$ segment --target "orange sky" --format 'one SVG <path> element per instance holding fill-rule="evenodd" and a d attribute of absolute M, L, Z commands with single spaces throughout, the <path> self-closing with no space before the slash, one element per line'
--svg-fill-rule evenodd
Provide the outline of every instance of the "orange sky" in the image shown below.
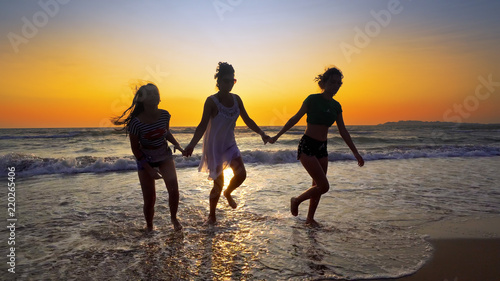
<path fill-rule="evenodd" d="M 243 2 L 222 13 L 210 5 L 196 5 L 191 2 L 141 3 L 130 1 L 118 4 L 76 1 L 60 6 L 58 12 L 25 43 L 13 44 L 12 34 L 23 36 L 23 17 L 30 20 L 35 13 L 44 10 L 35 2 L 30 4 L 2 3 L 2 10 L 10 12 L 0 20 L 3 37 L 0 47 L 1 110 L 0 127 L 96 127 L 109 126 L 109 118 L 119 114 L 131 104 L 133 94 L 130 85 L 142 79 L 151 81 L 158 85 L 162 100 L 160 107 L 169 110 L 172 115 L 171 126 L 196 126 L 200 120 L 205 99 L 216 91 L 213 77 L 218 61 L 227 61 L 235 67 L 238 82 L 233 89 L 243 100 L 249 115 L 260 125 L 283 125 L 299 108 L 304 98 L 320 90 L 312 79 L 329 65 L 336 65 L 345 73 L 344 84 L 336 97 L 343 107 L 345 124 L 366 125 L 402 120 L 445 121 L 500 123 L 500 115 L 496 112 L 500 105 L 500 63 L 497 13 L 500 5 L 493 1 L 465 7 L 459 1 L 447 4 L 403 2 L 386 26 L 379 25 L 379 31 L 360 46 L 358 31 L 375 22 L 373 13 L 387 10 L 387 1 L 371 1 L 369 5 L 357 6 L 350 1 L 334 1 L 338 4 L 311 1 L 281 2 Z M 357 52 L 347 56 L 341 44 L 356 47 Z"/>

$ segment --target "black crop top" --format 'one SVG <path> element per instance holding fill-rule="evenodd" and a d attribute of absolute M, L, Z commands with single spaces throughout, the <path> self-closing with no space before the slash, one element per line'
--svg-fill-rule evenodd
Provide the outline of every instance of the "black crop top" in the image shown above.
<path fill-rule="evenodd" d="M 307 123 L 314 124 L 324 125 L 330 127 L 335 122 L 338 115 L 342 110 L 340 103 L 333 99 L 331 100 L 327 100 L 322 97 L 322 94 L 312 94 L 307 97 L 304 102 L 307 107 Z"/>

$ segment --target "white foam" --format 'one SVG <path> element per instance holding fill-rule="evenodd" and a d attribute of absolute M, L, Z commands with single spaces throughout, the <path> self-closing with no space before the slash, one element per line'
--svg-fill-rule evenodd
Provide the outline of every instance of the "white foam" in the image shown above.
<path fill-rule="evenodd" d="M 0 166 L 5 167 L 13 166 L 23 175 L 59 174 L 78 173 L 97 173 L 117 171 L 127 171 L 136 169 L 135 161 L 132 156 L 126 157 L 116 157 L 112 156 L 104 157 L 85 156 L 53 158 L 43 158 L 32 154 L 14 153 L 10 153 L 0 157 Z M 370 150 L 366 152 L 361 152 L 365 161 L 428 158 L 471 157 L 485 157 L 500 156 L 500 147 L 486 146 L 453 146 L 434 146 L 385 148 L 377 153 Z M 299 162 L 296 158 L 296 150 L 285 149 L 276 151 L 256 150 L 245 150 L 241 152 L 243 159 L 245 163 L 260 164 L 282 164 Z M 177 154 L 174 159 L 178 168 L 193 167 L 198 166 L 200 159 L 200 155 L 194 155 L 188 159 Z M 355 160 L 351 152 L 343 152 L 331 151 L 328 156 L 329 161 L 338 161 Z"/>

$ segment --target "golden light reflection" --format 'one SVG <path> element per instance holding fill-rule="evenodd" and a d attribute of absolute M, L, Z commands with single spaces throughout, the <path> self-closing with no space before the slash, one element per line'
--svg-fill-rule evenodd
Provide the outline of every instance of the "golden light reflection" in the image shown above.
<path fill-rule="evenodd" d="M 227 187 L 229 185 L 230 181 L 233 177 L 234 175 L 233 170 L 229 167 L 228 167 L 223 171 L 224 179 L 224 187 Z"/>
<path fill-rule="evenodd" d="M 212 253 L 211 270 L 214 276 L 216 276 L 222 280 L 237 280 L 246 279 L 250 272 L 251 267 L 249 261 L 251 260 L 252 254 L 245 246 L 242 246 L 243 236 L 238 234 L 234 235 L 222 235 L 227 237 L 219 237 L 222 238 L 213 240 L 212 249 Z"/>

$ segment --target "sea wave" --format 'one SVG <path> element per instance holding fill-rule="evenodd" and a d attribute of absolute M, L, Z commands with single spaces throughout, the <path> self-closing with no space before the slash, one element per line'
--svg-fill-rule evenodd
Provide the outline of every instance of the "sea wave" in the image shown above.
<path fill-rule="evenodd" d="M 0 140 L 44 139 L 53 139 L 76 138 L 93 138 L 97 137 L 99 138 L 111 136 L 120 136 L 127 137 L 126 131 L 121 128 L 117 127 L 115 128 L 85 128 L 77 129 L 79 128 L 59 129 L 34 129 L 30 130 L 24 129 L 0 129 Z M 174 134 L 190 134 L 194 133 L 195 127 L 173 127 L 171 129 Z"/>
<path fill-rule="evenodd" d="M 0 157 L 0 165 L 5 170 L 9 167 L 15 167 L 18 175 L 27 176 L 53 174 L 104 173 L 108 172 L 131 171 L 136 170 L 136 163 L 134 157 L 102 157 L 88 156 L 49 158 L 40 157 L 33 154 L 10 153 Z M 477 157 L 487 157 L 500 156 L 500 147 L 484 146 L 403 146 L 360 151 L 366 161 L 410 159 L 421 158 Z M 244 163 L 259 165 L 266 165 L 292 163 L 298 162 L 295 150 L 286 149 L 277 151 L 252 150 L 245 150 L 241 152 Z M 177 168 L 198 167 L 201 157 L 198 153 L 188 158 L 176 154 L 174 158 Z M 348 151 L 331 151 L 328 156 L 329 161 L 339 161 L 354 160 L 353 154 Z"/>
<path fill-rule="evenodd" d="M 79 136 L 80 136 L 81 132 L 72 132 L 68 133 L 50 135 L 34 135 L 36 134 L 30 135 L 0 135 L 0 140 L 4 140 L 23 139 L 47 139 L 68 138 L 73 138 Z"/>

